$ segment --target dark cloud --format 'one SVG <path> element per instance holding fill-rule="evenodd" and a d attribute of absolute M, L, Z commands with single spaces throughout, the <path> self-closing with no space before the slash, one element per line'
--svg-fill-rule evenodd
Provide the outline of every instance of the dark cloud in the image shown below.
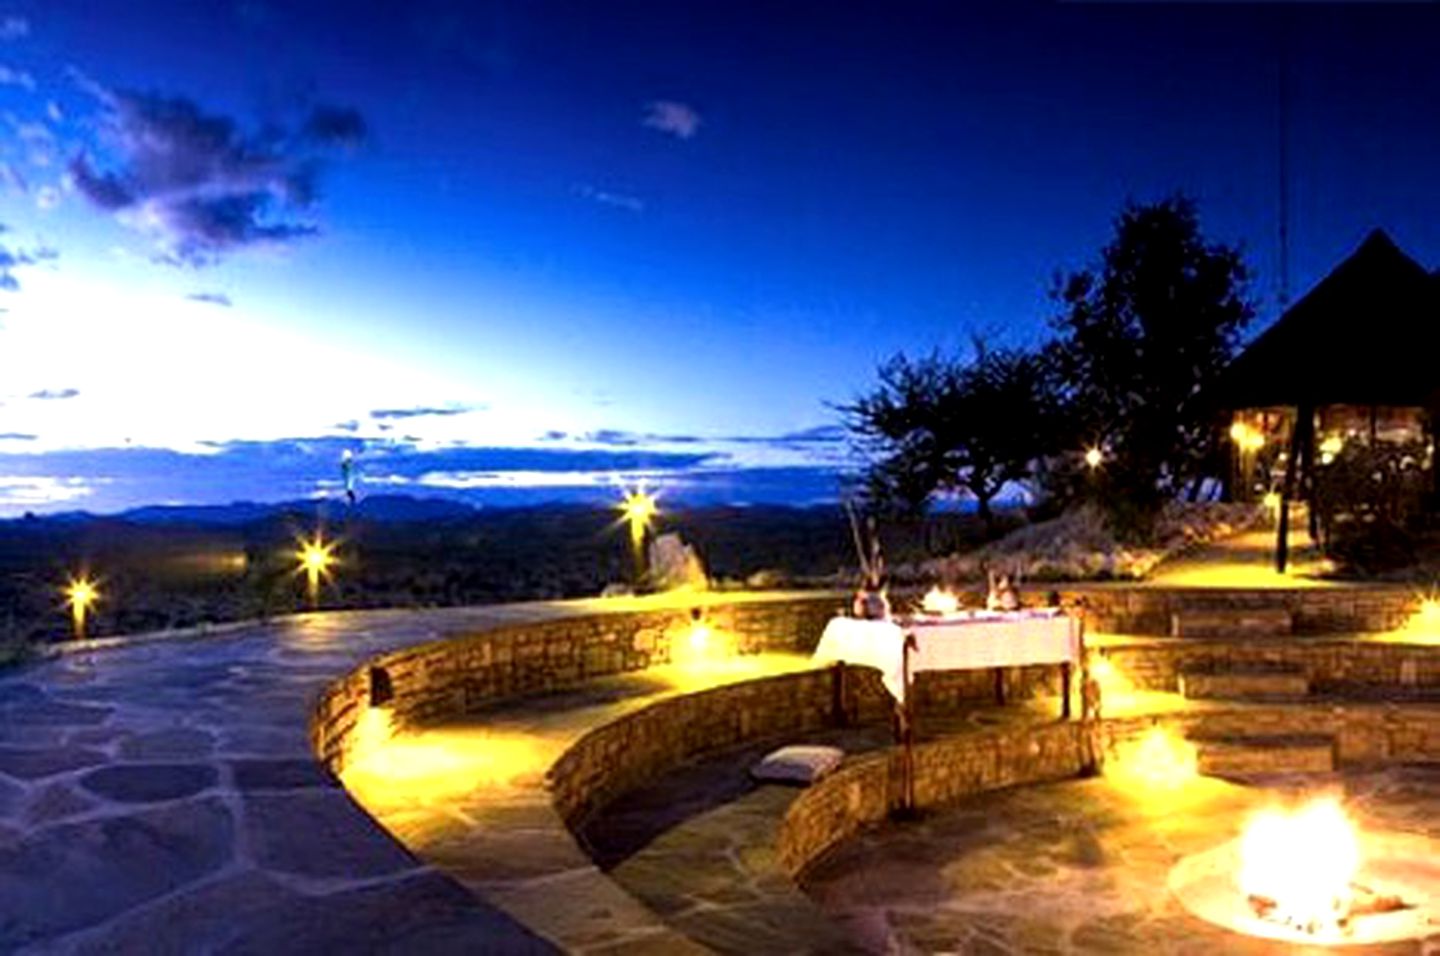
<path fill-rule="evenodd" d="M 0 432 L 0 441 L 6 440 L 11 441 L 33 441 L 38 439 L 38 436 L 34 434 L 13 432 Z"/>
<path fill-rule="evenodd" d="M 156 238 L 162 259 L 178 264 L 203 265 L 239 248 L 265 244 L 281 244 L 317 233 L 317 227 L 307 217 L 316 199 L 325 154 L 331 146 L 357 144 L 365 135 L 365 123 L 356 111 L 337 107 L 316 108 L 294 131 L 272 124 L 252 133 L 244 132 L 231 118 L 207 113 L 189 99 L 155 94 L 108 90 L 77 74 L 77 81 L 99 99 L 103 110 L 99 148 L 109 162 L 102 164 L 83 151 L 69 163 L 76 190 L 100 210 L 117 214 L 121 221 Z"/>
<path fill-rule="evenodd" d="M 335 423 L 332 427 L 338 430 L 353 433 L 358 431 L 360 426 L 358 421 L 354 420 Z"/>
<path fill-rule="evenodd" d="M 75 388 L 66 388 L 54 390 L 48 389 L 38 391 L 31 393 L 28 397 L 33 400 L 43 400 L 47 401 L 72 399 L 79 396 L 80 392 Z"/>
<path fill-rule="evenodd" d="M 192 301 L 230 308 L 233 304 L 228 295 L 221 293 L 213 293 L 201 292 L 187 295 L 186 299 Z"/>
<path fill-rule="evenodd" d="M 452 405 L 443 407 L 425 407 L 377 409 L 370 411 L 370 417 L 379 420 L 394 420 L 424 417 L 439 417 L 460 415 L 475 410 L 481 406 Z"/>
<path fill-rule="evenodd" d="M 574 436 L 577 441 L 587 443 L 614 446 L 635 446 L 645 444 L 697 444 L 706 440 L 702 437 L 693 435 L 649 433 L 635 432 L 618 429 L 601 429 Z M 566 433 L 546 433 L 558 435 L 563 438 Z"/>
<path fill-rule="evenodd" d="M 362 115 L 352 108 L 321 106 L 313 109 L 303 127 L 304 135 L 319 144 L 353 147 L 361 145 L 367 138 L 368 132 L 367 125 Z"/>
<path fill-rule="evenodd" d="M 452 498 L 482 505 L 511 505 L 558 501 L 613 504 L 617 487 L 606 475 L 642 476 L 672 504 L 808 504 L 836 500 L 839 470 L 830 465 L 748 468 L 707 452 L 655 452 L 642 449 L 506 448 L 493 447 L 422 449 L 388 440 L 364 440 L 346 435 L 266 441 L 210 442 L 204 454 L 135 447 L 31 453 L 0 452 L 0 474 L 39 481 L 68 481 L 84 475 L 85 495 L 78 503 L 94 511 L 112 511 L 167 500 L 201 504 L 302 499 L 338 486 L 344 452 L 363 458 L 362 492 L 383 491 Z M 538 472 L 552 479 L 530 484 L 525 476 Z M 57 501 L 52 507 L 76 507 L 77 501 Z"/>
<path fill-rule="evenodd" d="M 643 436 L 632 432 L 615 429 L 601 429 L 577 436 L 578 440 L 588 443 L 615 446 L 634 446 L 641 443 Z"/>
<path fill-rule="evenodd" d="M 540 438 L 541 441 L 563 441 L 568 437 L 568 433 L 564 431 L 551 430 L 544 433 Z"/>

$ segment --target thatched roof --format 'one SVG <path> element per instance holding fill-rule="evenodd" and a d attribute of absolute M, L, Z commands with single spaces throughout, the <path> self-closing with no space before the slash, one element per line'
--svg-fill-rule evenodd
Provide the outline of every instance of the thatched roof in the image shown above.
<path fill-rule="evenodd" d="M 1350 255 L 1244 350 L 1226 371 L 1215 392 L 1217 404 L 1231 409 L 1279 406 L 1351 404 L 1370 405 L 1432 406 L 1440 395 L 1440 280 L 1400 250 L 1384 231 L 1376 230 Z"/>

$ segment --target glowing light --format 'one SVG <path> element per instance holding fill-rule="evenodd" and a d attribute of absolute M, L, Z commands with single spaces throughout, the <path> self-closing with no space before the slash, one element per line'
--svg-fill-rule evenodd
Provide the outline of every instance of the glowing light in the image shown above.
<path fill-rule="evenodd" d="M 85 623 L 89 610 L 100 598 L 96 584 L 86 577 L 82 576 L 70 581 L 64 591 L 66 599 L 71 611 L 75 637 L 83 638 L 85 634 Z"/>
<path fill-rule="evenodd" d="M 933 586 L 924 596 L 922 600 L 922 610 L 929 614 L 945 616 L 953 615 L 959 610 L 959 597 L 952 592 Z"/>
<path fill-rule="evenodd" d="M 1262 503 L 1268 512 L 1272 517 L 1278 515 L 1281 505 L 1281 497 L 1279 493 L 1274 491 L 1269 491 L 1262 497 Z"/>
<path fill-rule="evenodd" d="M 429 730 L 411 734 L 392 734 L 388 713 L 379 708 L 369 708 L 355 731 L 361 737 L 341 776 L 346 789 L 370 809 L 448 799 L 488 787 L 508 786 L 525 777 L 540 777 L 557 756 L 554 746 L 531 734 L 497 732 L 486 729 Z"/>
<path fill-rule="evenodd" d="M 693 610 L 688 628 L 672 637 L 670 643 L 670 658 L 672 663 L 685 667 L 705 668 L 730 661 L 738 654 L 738 643 L 734 634 L 714 627 L 703 618 L 699 608 Z"/>
<path fill-rule="evenodd" d="M 1089 661 L 1088 670 L 1091 678 L 1098 682 L 1101 696 L 1101 706 L 1107 711 L 1126 708 L 1133 705 L 1137 690 L 1132 681 L 1125 675 L 1106 657 L 1092 654 Z"/>
<path fill-rule="evenodd" d="M 645 530 L 658 511 L 656 497 L 647 493 L 642 489 L 638 488 L 626 493 L 619 507 L 623 518 L 630 526 L 632 537 L 642 537 Z"/>
<path fill-rule="evenodd" d="M 1244 452 L 1254 452 L 1263 448 L 1266 442 L 1265 435 L 1259 430 L 1242 421 L 1237 420 L 1232 425 L 1229 431 L 1230 439 Z"/>
<path fill-rule="evenodd" d="M 1440 598 L 1432 595 L 1421 599 L 1400 634 L 1409 639 L 1419 639 L 1429 643 L 1440 643 Z"/>
<path fill-rule="evenodd" d="M 1259 916 L 1315 935 L 1337 935 L 1350 915 L 1353 880 L 1361 862 L 1359 836 L 1336 800 L 1327 798 L 1313 801 L 1292 812 L 1270 809 L 1257 814 L 1248 824 L 1240 841 L 1240 863 L 1236 884 Z"/>
<path fill-rule="evenodd" d="M 1102 464 L 1104 457 L 1102 450 L 1098 447 L 1091 447 L 1084 453 L 1084 460 L 1087 466 L 1092 470 L 1097 468 Z"/>
<path fill-rule="evenodd" d="M 1318 447 L 1321 454 L 1321 464 L 1330 464 L 1342 452 L 1345 443 L 1343 437 L 1337 434 L 1332 434 L 1325 437 Z"/>
<path fill-rule="evenodd" d="M 1139 796 L 1174 791 L 1198 779 L 1197 750 L 1193 744 L 1165 728 L 1156 726 L 1152 728 L 1137 740 L 1127 741 L 1116 746 L 1113 758 L 1105 763 L 1105 773 L 1124 788 Z"/>
<path fill-rule="evenodd" d="M 321 580 L 329 577 L 332 566 L 335 562 L 334 554 L 335 542 L 326 543 L 318 532 L 313 540 L 302 540 L 296 555 L 299 567 L 297 572 L 305 574 L 307 581 L 307 591 L 312 608 L 317 605 Z"/>
<path fill-rule="evenodd" d="M 623 521 L 628 522 L 635 570 L 635 585 L 639 587 L 645 575 L 644 539 L 650 523 L 658 512 L 656 497 L 645 492 L 643 488 L 638 487 L 634 490 L 626 492 L 619 506 Z"/>

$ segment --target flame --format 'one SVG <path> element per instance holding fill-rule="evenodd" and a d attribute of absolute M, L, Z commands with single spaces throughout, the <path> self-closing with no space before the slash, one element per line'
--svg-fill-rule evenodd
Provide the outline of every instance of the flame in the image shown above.
<path fill-rule="evenodd" d="M 937 587 L 933 587 L 927 591 L 922 600 L 922 608 L 925 613 L 946 616 L 954 615 L 959 610 L 959 598 L 952 592 Z"/>
<path fill-rule="evenodd" d="M 1240 841 L 1240 867 L 1235 881 L 1262 917 L 1318 936 L 1339 932 L 1350 913 L 1353 880 L 1360 864 L 1359 836 L 1335 798 L 1316 799 L 1292 812 L 1271 808 L 1256 815 L 1248 824 Z"/>

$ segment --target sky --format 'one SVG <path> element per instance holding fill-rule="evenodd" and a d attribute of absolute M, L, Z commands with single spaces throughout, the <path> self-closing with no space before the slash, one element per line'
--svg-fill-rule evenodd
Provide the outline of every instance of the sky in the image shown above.
<path fill-rule="evenodd" d="M 835 407 L 873 385 L 877 365 L 898 352 L 964 351 L 974 334 L 1022 347 L 1045 336 L 1056 274 L 1092 264 L 1123 204 L 1185 192 L 1196 199 L 1206 236 L 1244 249 L 1263 328 L 1279 301 L 1278 76 L 1287 76 L 1292 297 L 1316 281 L 1379 225 L 1426 266 L 1440 265 L 1440 189 L 1437 184 L 1440 4 L 1041 2 L 552 3 L 547 0 L 375 3 L 304 0 L 0 0 L 0 515 L 338 495 L 343 452 L 354 454 L 360 492 L 451 496 L 483 505 L 614 498 L 618 487 L 642 481 L 675 501 L 802 504 L 834 499 L 840 472 L 854 465 Z"/>

